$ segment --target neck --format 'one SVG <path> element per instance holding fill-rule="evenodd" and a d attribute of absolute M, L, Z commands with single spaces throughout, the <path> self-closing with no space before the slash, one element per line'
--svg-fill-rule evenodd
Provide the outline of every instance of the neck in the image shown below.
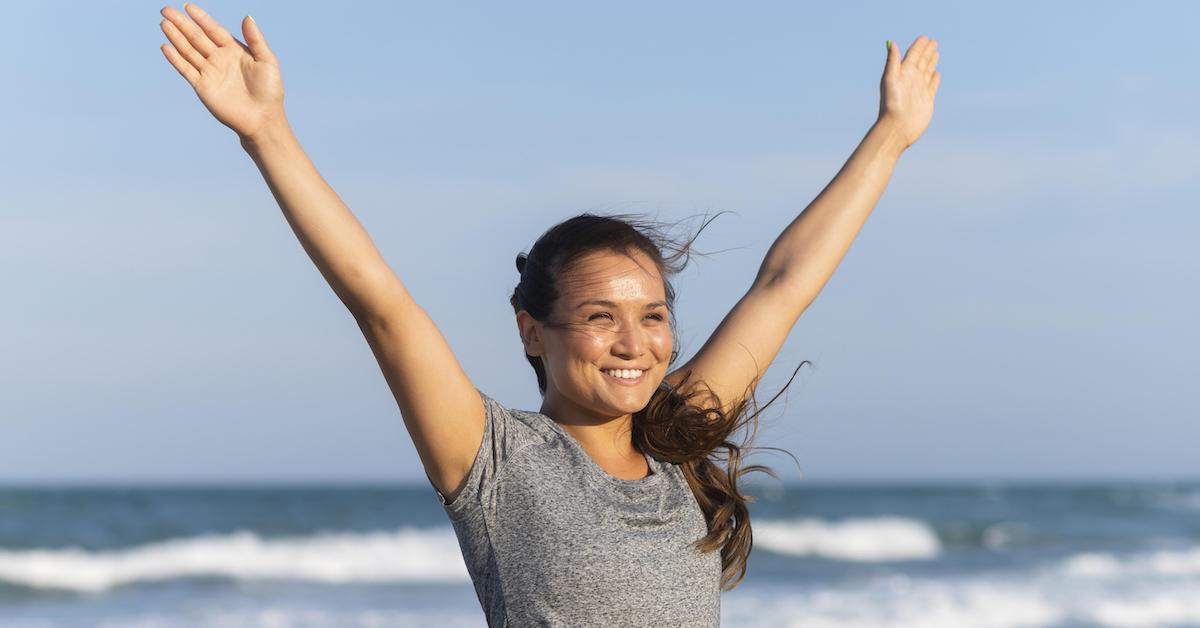
<path fill-rule="evenodd" d="M 592 409 L 572 402 L 559 395 L 553 390 L 548 390 L 540 412 L 553 420 L 569 433 L 590 453 L 607 457 L 632 458 L 640 455 L 633 446 L 632 437 L 632 414 L 626 414 L 614 417 L 598 414 Z"/>

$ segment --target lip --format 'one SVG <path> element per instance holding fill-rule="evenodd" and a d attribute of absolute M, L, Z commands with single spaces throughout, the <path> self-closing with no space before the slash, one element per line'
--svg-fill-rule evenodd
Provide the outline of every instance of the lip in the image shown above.
<path fill-rule="evenodd" d="M 647 370 L 643 369 L 641 374 L 635 379 L 630 380 L 619 378 L 601 370 L 602 375 L 607 379 L 620 385 L 631 386 L 635 386 L 641 383 L 646 376 Z"/>

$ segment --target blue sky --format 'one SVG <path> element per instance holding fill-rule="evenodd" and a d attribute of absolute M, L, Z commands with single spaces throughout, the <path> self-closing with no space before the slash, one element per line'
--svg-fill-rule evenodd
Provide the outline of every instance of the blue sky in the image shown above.
<path fill-rule="evenodd" d="M 1194 26 L 1200 11 L 1193 3 L 918 4 L 678 3 L 209 3 L 201 5 L 232 30 L 252 13 L 281 61 L 289 119 L 312 159 L 370 232 L 386 259 L 439 325 L 477 386 L 510 406 L 535 409 L 541 404 L 506 300 L 518 277 L 511 260 L 551 224 L 582 211 L 641 212 L 669 221 L 729 209 L 704 232 L 697 245 L 708 252 L 676 279 L 683 360 L 697 349 L 747 287 L 770 243 L 836 173 L 874 120 L 887 38 L 907 47 L 919 33 L 938 38 L 943 79 L 930 129 L 901 160 L 887 191 L 838 271 L 799 322 L 759 390 L 767 400 L 803 359 L 813 361 L 765 416 L 756 444 L 789 449 L 809 481 L 1195 477 L 1200 474 L 1200 401 L 1194 393 L 1200 298 L 1196 292 L 1200 139 Z M 353 320 L 302 251 L 255 166 L 160 53 L 159 3 L 6 5 L 11 32 L 0 43 L 2 154 L 0 182 L 0 281 L 7 296 L 0 323 L 0 481 L 426 481 L 393 399 Z M 795 480 L 799 469 L 783 454 L 764 452 L 751 458 Z"/>

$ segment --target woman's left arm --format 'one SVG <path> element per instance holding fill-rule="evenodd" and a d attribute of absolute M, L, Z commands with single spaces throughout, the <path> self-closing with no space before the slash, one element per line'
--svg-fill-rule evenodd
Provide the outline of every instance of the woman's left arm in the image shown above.
<path fill-rule="evenodd" d="M 882 81 L 879 117 L 839 172 L 812 202 L 793 220 L 771 246 L 751 287 L 693 359 L 667 377 L 670 382 L 677 385 L 687 371 L 691 371 L 691 381 L 704 380 L 727 406 L 750 392 L 774 358 L 794 324 L 829 280 L 880 198 L 901 154 L 919 138 L 929 124 L 941 75 L 935 69 L 938 58 L 937 41 L 922 35 L 911 45 L 902 60 L 895 44 L 890 42 Z"/>

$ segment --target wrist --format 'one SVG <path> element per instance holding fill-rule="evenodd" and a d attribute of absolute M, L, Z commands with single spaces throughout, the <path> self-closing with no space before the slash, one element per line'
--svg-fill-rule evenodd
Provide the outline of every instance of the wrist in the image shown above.
<path fill-rule="evenodd" d="M 892 118 L 886 115 L 878 118 L 872 127 L 869 134 L 873 134 L 877 135 L 887 151 L 893 154 L 897 157 L 905 151 L 910 145 L 901 130 L 897 122 Z"/>
<path fill-rule="evenodd" d="M 243 135 L 239 134 L 239 140 L 244 149 L 248 151 L 260 151 L 265 149 L 283 146 L 293 140 L 293 133 L 285 116 L 281 115 L 263 124 L 255 133 Z"/>

